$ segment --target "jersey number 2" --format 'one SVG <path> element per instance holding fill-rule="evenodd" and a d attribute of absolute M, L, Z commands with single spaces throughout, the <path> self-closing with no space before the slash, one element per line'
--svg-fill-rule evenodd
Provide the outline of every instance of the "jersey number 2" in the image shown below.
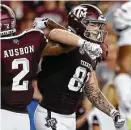
<path fill-rule="evenodd" d="M 77 91 L 76 92 L 80 90 L 80 92 L 82 92 L 82 88 L 84 85 L 85 78 L 87 77 L 87 81 L 86 79 L 87 82 L 89 78 L 89 74 L 91 73 L 87 73 L 86 69 L 82 67 L 78 66 L 80 67 L 77 67 L 75 73 L 71 79 L 70 80 L 68 86 L 69 90 L 73 91 Z"/>
<path fill-rule="evenodd" d="M 25 58 L 20 58 L 18 59 L 14 59 L 12 63 L 12 69 L 18 69 L 18 65 L 21 64 L 22 64 L 23 68 L 23 70 L 17 75 L 13 78 L 12 91 L 24 91 L 28 90 L 28 81 L 27 80 L 23 81 L 23 84 L 21 85 L 19 85 L 20 80 L 29 72 L 29 60 Z"/>

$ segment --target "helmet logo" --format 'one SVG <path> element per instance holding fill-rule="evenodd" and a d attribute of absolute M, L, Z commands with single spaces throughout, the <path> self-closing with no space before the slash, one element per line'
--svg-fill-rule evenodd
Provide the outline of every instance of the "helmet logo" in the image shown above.
<path fill-rule="evenodd" d="M 13 42 L 18 45 L 19 45 L 19 40 L 18 39 L 14 39 Z"/>
<path fill-rule="evenodd" d="M 6 25 L 6 29 L 9 29 L 10 28 L 9 24 L 4 24 L 5 27 Z"/>
<path fill-rule="evenodd" d="M 82 7 L 78 6 L 80 7 L 76 7 L 73 11 L 72 13 L 77 17 L 77 18 L 86 17 L 87 13 L 87 8 Z"/>

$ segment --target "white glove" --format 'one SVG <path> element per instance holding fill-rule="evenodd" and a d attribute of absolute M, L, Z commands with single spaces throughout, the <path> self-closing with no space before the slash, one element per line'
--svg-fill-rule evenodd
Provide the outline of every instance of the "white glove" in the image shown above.
<path fill-rule="evenodd" d="M 83 43 L 83 48 L 86 52 L 91 58 L 92 59 L 94 60 L 100 57 L 101 57 L 102 51 L 102 50 L 100 46 L 100 45 L 86 41 L 84 45 Z"/>
<path fill-rule="evenodd" d="M 33 27 L 37 29 L 41 29 L 41 30 L 47 27 L 47 23 L 49 19 L 44 17 L 42 18 L 43 17 L 39 17 L 35 18 L 35 19 L 33 23 Z"/>
<path fill-rule="evenodd" d="M 125 123 L 125 118 L 121 116 L 119 112 L 117 110 L 113 109 L 110 114 L 110 115 L 113 119 L 114 123 L 116 129 L 120 129 L 124 130 L 127 128 L 124 128 L 124 126 L 126 122 Z M 122 129 L 122 128 L 123 128 L 124 129 Z"/>

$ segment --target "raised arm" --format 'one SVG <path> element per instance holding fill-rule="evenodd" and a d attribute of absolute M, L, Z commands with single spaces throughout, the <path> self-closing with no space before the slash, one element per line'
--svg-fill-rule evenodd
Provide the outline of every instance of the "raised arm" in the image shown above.
<path fill-rule="evenodd" d="M 90 55 L 92 59 L 96 59 L 97 57 L 101 57 L 102 51 L 101 47 L 99 47 L 101 46 L 94 43 L 89 42 L 83 39 L 78 36 L 77 35 L 65 30 L 62 29 L 54 29 L 50 31 L 47 37 L 48 39 L 49 40 L 59 43 L 72 46 L 75 47 L 82 47 L 84 51 Z M 50 19 L 44 18 L 36 18 L 33 25 L 34 25 L 35 28 L 43 30 L 43 29 L 47 28 L 47 27 L 49 20 Z M 62 28 L 62 26 L 59 27 Z M 54 25 L 56 25 L 55 23 Z M 56 27 L 58 28 L 58 26 Z"/>
<path fill-rule="evenodd" d="M 66 30 L 60 29 L 54 29 L 50 31 L 48 38 L 53 41 L 56 41 L 62 44 L 70 45 L 76 47 L 81 47 L 85 44 L 88 44 L 88 42 L 76 35 Z"/>
<path fill-rule="evenodd" d="M 47 27 L 46 30 L 48 28 L 48 33 L 47 30 L 46 31 L 46 36 L 48 40 L 48 43 L 44 50 L 42 54 L 42 56 L 49 55 L 57 55 L 62 53 L 66 53 L 75 48 L 75 47 L 67 45 L 62 44 L 52 40 L 49 38 L 50 31 L 57 28 L 57 29 L 61 29 L 66 30 L 66 28 L 54 21 L 49 19 L 47 22 Z"/>

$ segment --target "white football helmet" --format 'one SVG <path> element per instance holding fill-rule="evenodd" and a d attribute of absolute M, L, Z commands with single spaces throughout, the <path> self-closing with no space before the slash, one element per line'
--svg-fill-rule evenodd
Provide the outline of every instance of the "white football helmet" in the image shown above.
<path fill-rule="evenodd" d="M 116 9 L 114 13 L 114 25 L 117 31 L 121 31 L 126 29 L 130 27 L 131 27 L 131 1 L 129 2 L 127 2 L 121 5 L 121 7 Z"/>

